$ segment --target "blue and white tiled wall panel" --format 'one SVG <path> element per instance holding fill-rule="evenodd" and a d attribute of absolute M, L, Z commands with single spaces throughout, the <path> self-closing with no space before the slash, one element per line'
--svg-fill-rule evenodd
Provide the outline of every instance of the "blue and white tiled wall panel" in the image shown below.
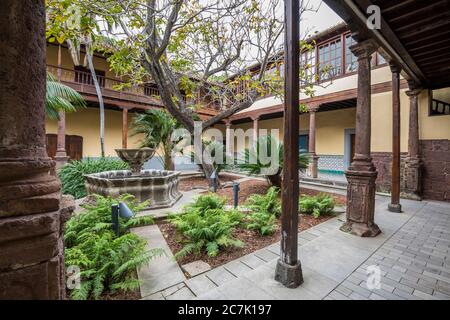
<path fill-rule="evenodd" d="M 317 155 L 319 156 L 318 165 L 318 170 L 336 171 L 343 172 L 345 169 L 344 156 L 336 155 Z"/>

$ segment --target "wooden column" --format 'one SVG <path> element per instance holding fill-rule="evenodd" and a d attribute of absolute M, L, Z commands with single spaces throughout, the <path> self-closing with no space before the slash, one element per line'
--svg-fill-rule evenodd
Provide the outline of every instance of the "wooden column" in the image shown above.
<path fill-rule="evenodd" d="M 391 202 L 388 206 L 389 211 L 394 212 L 401 212 L 400 195 L 400 124 L 400 74 L 401 68 L 394 63 L 390 63 L 390 67 L 392 74 L 392 118 L 393 122 L 392 127 L 392 156 L 391 179 Z"/>
<path fill-rule="evenodd" d="M 405 93 L 409 96 L 410 102 L 409 124 L 408 145 L 408 155 L 405 164 L 403 192 L 402 196 L 409 199 L 417 200 L 421 200 L 421 194 L 422 190 L 421 181 L 422 174 L 421 173 L 422 164 L 420 152 L 419 127 L 418 104 L 418 98 L 423 89 L 417 84 L 413 82 L 409 82 L 409 90 Z"/>
<path fill-rule="evenodd" d="M 67 155 L 66 146 L 66 119 L 64 110 L 58 113 L 59 118 L 58 122 L 57 139 L 57 148 L 55 156 L 56 165 L 56 169 L 58 169 L 65 165 L 69 159 Z M 58 51 L 58 61 L 57 78 L 58 82 L 61 82 L 62 76 L 62 48 L 59 44 Z"/>
<path fill-rule="evenodd" d="M 310 117 L 309 130 L 309 151 L 311 159 L 310 166 L 311 177 L 313 178 L 317 178 L 318 176 L 318 160 L 319 158 L 316 153 L 316 113 L 321 105 L 308 105 L 308 109 Z"/>
<path fill-rule="evenodd" d="M 276 267 L 275 280 L 278 281 L 288 288 L 295 288 L 303 283 L 303 278 L 301 264 L 298 258 L 298 218 L 299 214 L 298 210 L 299 190 L 299 168 L 298 164 L 299 156 L 299 149 L 298 145 L 299 135 L 299 56 L 300 52 L 299 47 L 300 38 L 299 31 L 300 20 L 299 13 L 299 0 L 284 0 L 285 24 L 285 80 L 284 93 L 285 97 L 284 102 L 284 162 L 282 188 L 281 244 L 281 254 Z"/>
<path fill-rule="evenodd" d="M 122 147 L 123 149 L 127 149 L 128 133 L 128 109 L 124 108 L 122 112 Z"/>
<path fill-rule="evenodd" d="M 259 132 L 259 116 L 254 116 L 256 117 L 252 117 L 253 123 L 253 144 L 256 146 L 258 140 Z"/>
<path fill-rule="evenodd" d="M 55 162 L 47 156 L 45 141 L 46 50 L 45 25 L 45 7 L 44 0 L 3 0 L 0 15 L 0 29 L 2 33 L 0 41 L 0 202 L 0 300 L 31 299 L 29 300 L 63 299 L 66 293 L 63 233 L 64 225 L 74 208 L 73 200 L 61 197 L 59 179 L 48 173 L 54 169 Z"/>
<path fill-rule="evenodd" d="M 358 80 L 357 99 L 356 122 L 355 151 L 354 159 L 346 173 L 346 177 L 348 181 L 347 194 L 347 204 L 346 221 L 341 228 L 342 231 L 363 237 L 373 237 L 382 232 L 374 222 L 375 196 L 375 182 L 377 175 L 376 167 L 374 167 L 370 153 L 371 149 L 371 74 L 370 65 L 372 53 L 377 49 L 376 44 L 371 40 L 366 40 L 358 43 L 350 48 L 353 53 L 358 57 Z"/>

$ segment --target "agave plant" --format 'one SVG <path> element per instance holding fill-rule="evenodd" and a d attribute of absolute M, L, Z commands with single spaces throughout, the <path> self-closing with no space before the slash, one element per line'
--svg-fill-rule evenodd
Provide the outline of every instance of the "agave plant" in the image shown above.
<path fill-rule="evenodd" d="M 73 112 L 78 110 L 78 109 L 86 107 L 86 104 L 83 98 L 78 92 L 71 88 L 59 82 L 55 79 L 53 75 L 47 73 L 46 92 L 46 112 L 47 116 L 53 119 L 59 119 L 59 111 L 69 112 Z"/>
<path fill-rule="evenodd" d="M 278 142 L 275 138 L 269 135 L 270 136 L 260 136 L 258 139 L 256 144 L 251 148 L 244 149 L 243 155 L 244 161 L 237 164 L 237 168 L 251 175 L 259 175 L 263 174 L 271 185 L 277 187 L 281 187 L 282 175 L 281 177 L 284 161 L 284 148 L 282 144 Z M 305 153 L 300 153 L 299 158 L 299 170 L 304 171 L 308 167 L 309 161 L 309 154 Z M 267 154 L 263 154 L 261 153 L 267 149 Z M 271 153 L 275 151 L 275 155 Z"/>

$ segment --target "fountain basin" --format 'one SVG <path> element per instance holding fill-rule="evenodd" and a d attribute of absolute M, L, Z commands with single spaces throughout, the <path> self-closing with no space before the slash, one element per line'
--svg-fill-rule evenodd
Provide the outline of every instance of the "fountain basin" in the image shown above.
<path fill-rule="evenodd" d="M 116 197 L 125 194 L 130 194 L 134 196 L 138 202 L 150 201 L 148 209 L 165 208 L 170 207 L 176 203 L 183 195 L 178 191 L 178 187 L 180 172 L 160 170 L 141 170 L 139 175 L 136 175 L 129 170 L 117 170 L 85 175 L 86 183 L 85 183 L 88 194 L 98 194 L 104 196 L 109 196 Z"/>

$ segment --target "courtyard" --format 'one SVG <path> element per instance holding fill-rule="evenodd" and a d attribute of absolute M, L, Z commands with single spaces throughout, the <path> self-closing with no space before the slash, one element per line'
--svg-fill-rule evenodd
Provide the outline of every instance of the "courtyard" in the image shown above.
<path fill-rule="evenodd" d="M 450 300 L 450 82 L 449 72 L 450 1 L 327 0 L 321 1 L 270 0 L 258 1 L 227 0 L 206 2 L 137 0 L 100 2 L 89 0 L 6 0 L 0 16 L 0 142 L 0 300 L 140 300 L 144 302 L 171 300 Z"/>

